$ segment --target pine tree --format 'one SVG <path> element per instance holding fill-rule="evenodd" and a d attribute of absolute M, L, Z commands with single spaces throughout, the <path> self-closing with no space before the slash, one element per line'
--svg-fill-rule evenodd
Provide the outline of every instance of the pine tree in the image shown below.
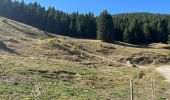
<path fill-rule="evenodd" d="M 158 22 L 157 25 L 157 30 L 158 34 L 157 34 L 159 38 L 158 39 L 159 42 L 167 43 L 168 39 L 168 34 L 167 29 L 164 28 L 165 26 L 164 27 L 165 23 L 164 21 L 166 20 L 162 20 Z"/>
<path fill-rule="evenodd" d="M 123 40 L 124 42 L 131 43 L 132 41 L 131 37 L 132 37 L 130 32 L 129 32 L 128 28 L 125 28 L 123 36 Z"/>
<path fill-rule="evenodd" d="M 150 43 L 152 40 L 149 26 L 147 23 L 144 23 L 143 26 L 143 31 L 145 39 L 146 44 L 147 43 Z"/>
<path fill-rule="evenodd" d="M 134 21 L 133 19 L 129 27 L 129 32 L 131 33 L 132 39 L 130 43 L 132 43 L 136 44 L 141 43 L 141 42 L 143 38 L 143 34 L 141 33 L 140 26 L 137 20 L 135 19 Z"/>
<path fill-rule="evenodd" d="M 114 38 L 113 29 L 113 23 L 111 15 L 105 10 L 106 11 L 103 11 L 97 19 L 97 39 L 99 39 L 106 42 L 113 42 Z"/>
<path fill-rule="evenodd" d="M 47 14 L 47 30 L 50 32 L 56 33 L 56 30 L 55 32 L 56 29 L 55 30 L 56 25 L 56 20 L 55 15 L 56 17 L 56 13 L 55 9 L 50 7 L 49 9 L 48 7 Z"/>
<path fill-rule="evenodd" d="M 70 20 L 69 31 L 69 35 L 72 36 L 76 36 L 77 32 L 77 26 L 76 25 L 77 21 L 76 23 L 77 19 L 78 13 L 72 13 L 70 16 Z"/>

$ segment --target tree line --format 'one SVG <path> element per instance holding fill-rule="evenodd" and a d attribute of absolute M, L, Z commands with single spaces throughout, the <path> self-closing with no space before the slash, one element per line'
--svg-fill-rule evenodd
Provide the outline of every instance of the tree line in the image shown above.
<path fill-rule="evenodd" d="M 168 36 L 170 32 L 170 15 L 164 14 L 160 14 L 140 13 L 129 13 L 113 15 L 109 14 L 105 9 L 99 16 L 94 16 L 94 14 L 90 12 L 87 14 L 83 14 L 76 12 L 69 14 L 62 11 L 57 10 L 53 7 L 48 7 L 50 8 L 46 9 L 36 2 L 34 3 L 25 4 L 24 1 L 18 2 L 19 1 L 5 0 L 0 0 L 0 16 L 6 17 L 23 23 L 27 24 L 52 33 L 57 34 L 74 37 L 81 38 L 86 38 L 99 39 L 103 41 L 112 43 L 114 41 L 121 41 L 134 44 L 147 43 L 160 42 L 167 43 L 168 39 Z"/>

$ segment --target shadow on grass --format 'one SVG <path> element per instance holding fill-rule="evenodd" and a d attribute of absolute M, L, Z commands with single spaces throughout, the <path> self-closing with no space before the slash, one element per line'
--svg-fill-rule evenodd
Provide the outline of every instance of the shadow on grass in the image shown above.
<path fill-rule="evenodd" d="M 123 46 L 131 47 L 140 48 L 152 48 L 148 46 L 150 45 L 148 44 L 138 44 L 138 45 L 126 43 L 117 41 L 114 41 L 114 45 L 115 44 Z"/>
<path fill-rule="evenodd" d="M 12 27 L 23 33 L 24 33 L 32 37 L 33 38 L 38 37 L 40 35 L 45 35 L 50 38 L 54 38 L 55 36 L 51 34 L 47 33 L 49 32 L 44 31 L 40 32 L 36 34 L 37 33 L 30 32 L 26 30 L 23 30 L 17 27 L 16 26 L 9 23 L 5 23 Z M 21 24 L 16 23 L 14 24 L 20 25 Z M 26 27 L 24 26 L 22 26 L 22 27 Z"/>
<path fill-rule="evenodd" d="M 0 42 L 0 50 L 6 51 L 12 54 L 19 54 L 17 52 L 9 48 L 1 41 Z"/>

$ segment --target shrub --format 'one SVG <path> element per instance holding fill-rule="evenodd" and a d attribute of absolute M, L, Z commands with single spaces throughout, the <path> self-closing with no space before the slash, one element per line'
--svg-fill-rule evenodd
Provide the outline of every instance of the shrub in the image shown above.
<path fill-rule="evenodd" d="M 2 21 L 3 23 L 7 23 L 8 22 L 7 19 L 3 19 Z"/>
<path fill-rule="evenodd" d="M 65 36 L 61 36 L 61 39 L 65 40 L 66 39 Z"/>
<path fill-rule="evenodd" d="M 48 42 L 49 47 L 51 47 L 55 44 L 55 40 L 51 38 L 49 39 L 47 39 L 47 44 Z"/>
<path fill-rule="evenodd" d="M 75 44 L 74 44 L 71 49 L 71 52 L 75 54 L 78 53 L 80 53 L 80 49 L 81 51 L 80 46 L 81 45 Z"/>
<path fill-rule="evenodd" d="M 54 44 L 54 39 L 47 39 L 48 44 Z"/>

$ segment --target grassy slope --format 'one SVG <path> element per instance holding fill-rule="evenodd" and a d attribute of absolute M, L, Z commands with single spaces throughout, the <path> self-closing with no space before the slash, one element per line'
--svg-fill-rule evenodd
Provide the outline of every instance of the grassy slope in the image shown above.
<path fill-rule="evenodd" d="M 150 68 L 144 69 L 128 67 L 118 63 L 114 62 L 118 59 L 129 57 L 129 56 L 142 54 L 146 55 L 150 52 L 155 58 L 158 55 L 163 55 L 162 52 L 166 53 L 170 50 L 163 49 L 159 49 L 160 47 L 154 45 L 149 48 L 143 47 L 137 47 L 133 45 L 126 44 L 126 46 L 115 44 L 113 45 L 94 40 L 90 40 L 74 39 L 66 37 L 58 36 L 53 36 L 54 43 L 49 44 L 49 34 L 34 28 L 14 21 L 8 20 L 8 22 L 4 23 L 0 21 L 0 31 L 1 35 L 0 40 L 1 40 L 0 47 L 1 48 L 0 53 L 1 57 L 0 62 L 0 99 L 11 99 L 9 100 L 18 99 L 43 99 L 43 100 L 52 99 L 78 100 L 85 99 L 95 100 L 102 99 L 107 100 L 111 99 L 118 100 L 130 100 L 130 95 L 129 78 L 135 78 L 135 98 L 138 100 L 146 100 L 151 98 L 151 83 L 152 69 Z M 170 98 L 169 93 L 170 86 L 159 73 L 156 74 L 155 95 L 158 100 L 166 98 Z M 142 79 L 138 78 L 140 71 L 144 71 L 145 75 Z"/>
<path fill-rule="evenodd" d="M 13 99 L 13 97 L 17 98 L 18 97 L 22 99 L 33 99 L 38 98 L 46 100 L 47 98 L 56 99 L 71 99 L 75 100 L 80 99 L 92 99 L 90 100 L 99 99 L 118 99 L 129 100 L 129 89 L 130 91 L 129 84 L 129 79 L 134 77 L 136 78 L 135 83 L 135 97 L 141 100 L 151 98 L 151 69 L 143 69 L 143 70 L 147 76 L 141 79 L 137 78 L 139 73 L 142 69 L 133 68 L 129 67 L 120 67 L 118 68 L 114 67 L 112 68 L 108 67 L 90 68 L 86 66 L 74 64 L 58 64 L 57 62 L 51 61 L 24 59 L 15 59 L 7 58 L 0 60 L 1 64 L 0 85 L 0 98 L 5 99 Z M 170 87 L 170 85 L 163 81 L 163 77 L 156 73 L 156 97 L 160 99 L 161 98 L 170 98 L 167 92 Z"/>

